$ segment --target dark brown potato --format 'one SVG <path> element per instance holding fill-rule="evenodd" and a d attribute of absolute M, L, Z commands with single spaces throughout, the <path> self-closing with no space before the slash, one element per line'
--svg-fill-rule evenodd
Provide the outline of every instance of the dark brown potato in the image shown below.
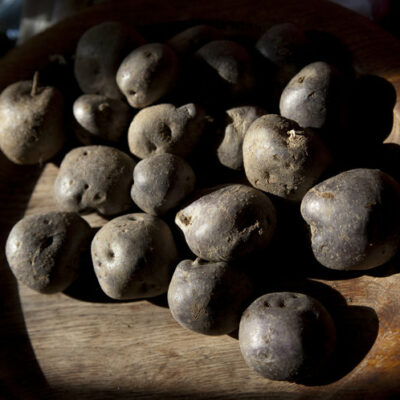
<path fill-rule="evenodd" d="M 286 381 L 300 381 L 306 378 L 312 378 L 327 361 L 334 350 L 336 339 L 336 330 L 333 320 L 321 303 L 309 296 L 299 293 L 280 292 L 263 295 L 256 300 L 244 311 L 240 322 L 239 333 L 239 342 L 242 354 L 247 364 L 260 375 L 271 380 Z"/>
<path fill-rule="evenodd" d="M 91 229 L 87 222 L 76 213 L 58 212 L 46 212 L 25 217 L 13 227 L 8 237 L 6 245 L 6 254 L 9 265 L 17 280 L 32 289 L 42 293 L 56 293 L 64 290 L 78 277 L 81 266 L 81 255 L 89 248 L 90 242 Z"/>
<path fill-rule="evenodd" d="M 178 205 L 186 196 L 194 190 L 195 182 L 195 175 L 190 165 L 180 157 L 172 154 L 164 153 L 147 158 L 139 162 L 134 169 L 133 176 L 134 184 L 131 190 L 131 196 L 136 205 L 144 211 L 152 215 L 162 215 Z"/>
<path fill-rule="evenodd" d="M 243 169 L 243 156 L 242 147 L 244 138 L 251 123 L 258 118 L 266 113 L 266 111 L 259 107 L 255 106 L 242 106 L 228 109 L 226 113 L 231 122 L 226 126 L 223 140 L 217 150 L 218 160 L 225 166 L 235 170 L 239 170 Z"/>
<path fill-rule="evenodd" d="M 168 302 L 170 310 L 175 320 L 185 328 L 207 335 L 220 335 L 229 333 L 238 328 L 241 314 L 250 301 L 250 297 L 252 293 L 252 285 L 246 275 L 238 268 L 223 262 L 208 262 L 197 259 L 195 261 L 185 260 L 179 263 L 175 270 L 168 289 Z"/>
<path fill-rule="evenodd" d="M 131 108 L 123 101 L 116 99 L 112 99 L 102 95 L 85 94 L 76 99 L 73 105 L 73 113 L 75 118 L 79 125 L 76 132 L 77 138 L 82 144 L 86 145 L 98 143 L 102 141 L 109 142 L 118 142 L 123 136 L 127 134 L 129 125 L 132 117 Z"/>
<path fill-rule="evenodd" d="M 310 225 L 312 248 L 316 259 L 326 267 L 338 270 L 365 270 L 379 266 L 390 260 L 398 250 L 400 242 L 400 185 L 390 176 L 377 169 L 353 169 L 342 173 L 326 180 L 315 186 L 305 195 L 301 204 L 301 213 L 306 222 Z"/>
<path fill-rule="evenodd" d="M 60 151 L 65 141 L 64 113 L 63 109 L 64 103 L 62 94 L 57 89 L 48 86 L 42 87 L 37 85 L 37 81 L 19 81 L 9 86 L 1 93 L 0 100 L 0 148 L 6 157 L 16 164 L 29 165 L 41 163 L 50 159 Z"/>
<path fill-rule="evenodd" d="M 122 62 L 117 72 L 116 79 L 118 86 L 124 94 L 129 104 L 135 108 L 142 108 L 150 105 L 156 102 L 166 95 L 172 88 L 176 82 L 178 71 L 178 59 L 174 51 L 167 45 L 160 43 L 150 43 L 137 48 L 130 53 Z"/>
<path fill-rule="evenodd" d="M 269 114 L 259 118 L 251 124 L 244 139 L 243 146 L 243 157 L 245 173 L 250 183 L 256 188 L 292 201 L 301 201 L 304 195 L 315 183 L 331 162 L 331 156 L 318 135 L 311 130 L 303 129 L 295 122 L 273 114 Z"/>
<path fill-rule="evenodd" d="M 114 299 L 130 299 L 154 297 L 166 292 L 171 277 L 172 269 L 176 264 L 178 254 L 172 234 L 167 224 L 159 218 L 142 213 L 135 213 L 121 216 L 110 221 L 99 230 L 93 239 L 91 249 L 93 263 L 96 275 L 100 285 L 105 294 Z"/>
<path fill-rule="evenodd" d="M 325 127 L 338 117 L 341 86 L 340 76 L 337 70 L 332 66 L 324 62 L 315 62 L 306 66 L 297 73 L 290 81 L 284 89 L 281 95 L 280 102 L 280 114 L 284 117 L 296 121 L 301 127 L 321 128 Z"/>
<path fill-rule="evenodd" d="M 183 232 L 187 243 L 192 252 L 202 259 L 213 261 L 230 261 L 255 251 L 261 250 L 267 247 L 275 229 L 276 223 L 276 213 L 273 204 L 265 194 L 253 188 L 244 185 L 236 184 L 217 189 L 193 202 L 178 212 L 175 221 Z"/>
<path fill-rule="evenodd" d="M 312 53 L 312 47 L 307 38 L 304 32 L 293 23 L 281 23 L 273 26 L 266 31 L 258 40 L 256 44 L 256 48 L 259 52 L 264 57 L 275 67 L 274 76 L 278 83 L 282 87 L 305 65 L 311 61 Z"/>
<path fill-rule="evenodd" d="M 130 151 L 136 156 L 140 158 L 145 158 L 155 154 L 170 153 L 185 158 L 191 153 L 198 142 L 205 126 L 205 113 L 203 109 L 197 105 L 190 103 L 177 108 L 171 104 L 161 104 L 149 107 L 139 111 L 132 121 L 128 133 L 128 142 Z"/>
<path fill-rule="evenodd" d="M 199 91 L 204 91 L 208 98 L 219 97 L 223 94 L 240 95 L 248 92 L 255 86 L 255 79 L 251 57 L 245 47 L 238 43 L 228 40 L 216 40 L 206 44 L 195 53 L 194 60 L 196 66 L 199 71 L 197 78 Z"/>
<path fill-rule="evenodd" d="M 94 26 L 86 31 L 79 40 L 77 47 L 74 68 L 75 77 L 82 91 L 88 94 L 101 94 L 113 99 L 122 99 L 123 95 L 119 89 L 115 79 L 116 74 L 119 66 L 124 57 L 134 48 L 144 43 L 144 40 L 138 33 L 118 22 L 108 21 Z"/>
<path fill-rule="evenodd" d="M 130 189 L 132 185 L 132 178 L 135 161 L 126 154 L 119 150 L 111 147 L 97 145 L 99 146 L 84 146 L 76 148 L 66 154 L 61 164 L 54 186 L 54 198 L 60 209 L 67 211 L 83 212 L 94 210 L 104 215 L 114 215 L 125 211 L 133 205 L 130 195 Z"/>
<path fill-rule="evenodd" d="M 211 41 L 217 40 L 223 38 L 223 32 L 214 27 L 206 25 L 195 25 L 177 34 L 167 41 L 167 44 L 180 56 L 187 56 L 193 53 L 198 49 L 207 43 Z"/>

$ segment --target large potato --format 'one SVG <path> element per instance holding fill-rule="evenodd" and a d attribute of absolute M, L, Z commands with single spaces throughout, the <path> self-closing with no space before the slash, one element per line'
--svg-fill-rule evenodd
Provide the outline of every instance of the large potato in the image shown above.
<path fill-rule="evenodd" d="M 300 201 L 304 195 L 316 182 L 329 165 L 331 161 L 331 156 L 321 140 L 316 133 L 311 130 L 301 128 L 296 122 L 274 114 L 268 114 L 257 119 L 250 125 L 243 142 L 243 158 L 245 173 L 250 183 L 256 188 L 292 201 Z"/>
<path fill-rule="evenodd" d="M 142 213 L 136 213 L 120 216 L 110 221 L 99 230 L 93 239 L 91 249 L 93 264 L 98 281 L 105 294 L 114 299 L 129 299 L 155 297 L 166 292 L 168 287 L 173 268 L 177 260 L 178 254 L 172 234 L 167 224 L 159 218 Z"/>
<path fill-rule="evenodd" d="M 145 108 L 139 112 L 133 119 L 128 132 L 128 142 L 130 151 L 136 156 L 140 158 L 145 158 L 155 154 L 168 153 L 174 154 L 184 158 L 188 156 L 193 150 L 200 138 L 205 124 L 205 113 L 201 106 L 190 103 L 177 108 L 172 104 L 160 104 Z"/>
<path fill-rule="evenodd" d="M 202 259 L 213 261 L 230 261 L 255 251 L 265 249 L 273 235 L 276 223 L 276 211 L 270 199 L 263 193 L 253 188 L 244 185 L 236 184 L 225 186 L 199 198 L 178 212 L 175 221 L 183 232 L 187 243 L 192 252 Z"/>
<path fill-rule="evenodd" d="M 29 165 L 45 162 L 58 153 L 61 149 L 65 141 L 64 99 L 62 93 L 52 86 L 38 86 L 37 81 L 33 81 L 20 81 L 12 84 L 3 90 L 0 97 L 0 148 L 6 157 L 16 164 Z"/>
<path fill-rule="evenodd" d="M 117 72 L 116 79 L 118 86 L 124 94 L 129 104 L 135 108 L 143 108 L 157 102 L 171 90 L 177 78 L 178 68 L 178 60 L 174 51 L 167 45 L 160 43 L 151 43 L 139 47 L 132 51 L 122 62 Z"/>
<path fill-rule="evenodd" d="M 398 250 L 400 242 L 400 185 L 391 177 L 380 170 L 359 168 L 343 172 L 322 182 L 310 189 L 303 199 L 301 205 L 301 213 L 306 222 L 310 225 L 312 249 L 317 260 L 326 267 L 339 270 L 366 270 L 383 264 L 391 259 Z"/>
<path fill-rule="evenodd" d="M 75 77 L 82 91 L 88 94 L 101 94 L 110 98 L 119 99 L 123 98 L 123 95 L 118 87 L 115 78 L 119 65 L 125 56 L 137 46 L 143 44 L 144 40 L 137 32 L 118 22 L 114 21 L 109 21 L 94 26 L 87 30 L 82 36 L 78 42 L 76 52 L 74 67 L 74 71 Z"/>
<path fill-rule="evenodd" d="M 319 61 L 307 65 L 298 72 L 289 82 L 282 92 L 279 106 L 281 115 L 286 118 L 296 121 L 302 127 L 319 128 L 323 128 L 334 122 L 338 118 L 339 112 L 339 105 L 342 99 L 340 98 L 341 90 L 341 79 L 338 71 L 331 65 L 325 62 Z"/>
<path fill-rule="evenodd" d="M 132 177 L 135 161 L 120 150 L 107 146 L 94 145 L 75 148 L 65 155 L 54 184 L 54 193 L 55 201 L 61 209 L 67 211 L 83 212 L 94 210 L 104 215 L 113 215 L 127 210 L 133 205 L 130 195 L 130 189 L 132 185 Z"/>
<path fill-rule="evenodd" d="M 73 113 L 78 125 L 75 133 L 79 141 L 85 145 L 94 144 L 104 142 L 118 142 L 127 133 L 131 118 L 131 108 L 122 100 L 109 98 L 103 95 L 90 94 L 86 94 L 77 98 L 73 105 Z"/>
<path fill-rule="evenodd" d="M 81 266 L 81 257 L 84 251 L 88 250 L 90 242 L 91 229 L 87 222 L 76 213 L 60 212 L 46 212 L 28 216 L 19 221 L 12 229 L 8 237 L 6 245 L 6 252 L 7 260 L 12 271 L 19 281 L 32 289 L 42 293 L 53 293 L 63 291 L 78 277 Z"/>
<path fill-rule="evenodd" d="M 242 354 L 247 364 L 260 375 L 271 380 L 288 381 L 300 381 L 306 378 L 312 378 L 329 359 L 334 350 L 336 339 L 336 328 L 330 315 L 323 305 L 312 297 L 300 293 L 278 292 L 264 295 L 255 300 L 244 312 L 241 319 L 239 329 L 239 342 Z"/>
<path fill-rule="evenodd" d="M 271 26 L 257 41 L 256 48 L 260 53 L 264 57 L 273 65 L 273 75 L 278 86 L 282 88 L 303 66 L 311 61 L 313 51 L 304 31 L 292 23 L 282 23 Z"/>
<path fill-rule="evenodd" d="M 192 168 L 184 159 L 172 154 L 165 153 L 149 157 L 140 161 L 136 166 L 134 170 L 134 184 L 131 190 L 131 196 L 136 205 L 144 211 L 153 215 L 162 215 L 178 205 L 187 195 L 193 191 L 195 184 L 195 176 Z"/>
<path fill-rule="evenodd" d="M 168 291 L 168 302 L 171 313 L 177 322 L 184 327 L 199 333 L 210 335 L 220 335 L 232 332 L 238 328 L 241 314 L 250 301 L 250 297 L 252 293 L 252 285 L 248 277 L 236 266 L 223 262 L 209 262 L 197 259 L 195 261 L 185 260 L 179 263 L 172 277 Z"/>

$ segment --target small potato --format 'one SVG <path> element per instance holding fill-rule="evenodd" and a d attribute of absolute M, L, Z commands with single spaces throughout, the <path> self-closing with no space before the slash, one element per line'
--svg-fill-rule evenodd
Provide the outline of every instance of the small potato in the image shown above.
<path fill-rule="evenodd" d="M 48 86 L 38 86 L 36 80 L 32 81 L 20 81 L 10 85 L 1 93 L 0 100 L 0 149 L 8 159 L 17 164 L 24 165 L 31 165 L 45 162 L 57 154 L 64 144 L 66 137 L 64 123 L 64 102 L 63 95 L 56 88 Z"/>
<path fill-rule="evenodd" d="M 178 59 L 175 53 L 169 46 L 159 43 L 150 43 L 137 48 L 130 53 L 122 62 L 117 72 L 116 79 L 118 86 L 124 94 L 129 104 L 135 108 L 143 108 L 156 102 L 168 93 L 176 82 L 178 71 Z"/>
<path fill-rule="evenodd" d="M 331 156 L 321 140 L 312 130 L 303 129 L 295 122 L 273 114 L 269 114 L 259 118 L 251 124 L 244 139 L 243 146 L 243 157 L 245 173 L 250 183 L 256 188 L 292 201 L 301 201 L 304 195 L 315 183 L 329 165 L 331 161 Z"/>
<path fill-rule="evenodd" d="M 250 297 L 252 293 L 252 285 L 247 277 L 238 267 L 222 262 L 208 262 L 197 259 L 195 261 L 185 260 L 179 263 L 175 270 L 168 289 L 168 302 L 170 310 L 175 320 L 185 328 L 207 335 L 220 335 L 229 333 L 238 328 L 241 314 L 250 301 Z"/>
<path fill-rule="evenodd" d="M 223 37 L 223 32 L 214 27 L 206 25 L 195 25 L 177 34 L 167 41 L 167 44 L 180 56 L 187 56 L 193 53 L 208 42 L 224 38 Z"/>
<path fill-rule="evenodd" d="M 161 104 L 145 108 L 139 112 L 133 119 L 128 132 L 128 142 L 131 153 L 140 158 L 145 158 L 155 154 L 168 153 L 174 154 L 184 158 L 190 154 L 198 142 L 205 126 L 205 113 L 203 109 L 197 105 L 190 103 L 177 108 L 171 104 Z"/>
<path fill-rule="evenodd" d="M 305 65 L 311 61 L 312 52 L 312 47 L 303 31 L 293 23 L 283 23 L 274 25 L 265 32 L 258 40 L 256 44 L 256 48 L 262 56 L 266 58 L 275 68 L 274 75 L 280 86 L 282 87 Z"/>
<path fill-rule="evenodd" d="M 132 118 L 130 108 L 125 102 L 117 99 L 111 99 L 102 95 L 85 94 L 76 99 L 73 105 L 73 113 L 75 118 L 79 125 L 76 133 L 79 141 L 83 144 L 87 145 L 102 141 L 109 142 L 117 142 L 127 133 L 130 122 Z"/>
<path fill-rule="evenodd" d="M 172 272 L 178 257 L 178 254 L 172 234 L 167 224 L 159 218 L 142 213 L 135 213 L 121 216 L 110 221 L 99 230 L 92 241 L 91 252 L 95 272 L 100 285 L 105 294 L 114 299 L 132 299 L 153 297 L 166 293 Z"/>
<path fill-rule="evenodd" d="M 84 146 L 76 148 L 66 154 L 61 164 L 54 186 L 54 193 L 55 201 L 61 209 L 67 211 L 83 212 L 94 210 L 104 215 L 114 215 L 129 209 L 133 205 L 130 195 L 130 189 L 132 185 L 132 178 L 135 161 L 121 151 L 111 147 L 97 145 L 99 146 Z"/>
<path fill-rule="evenodd" d="M 6 244 L 6 255 L 10 268 L 19 282 L 38 292 L 49 294 L 63 291 L 78 277 L 81 266 L 81 255 L 89 248 L 91 229 L 87 222 L 76 213 L 58 212 L 47 212 L 24 217 L 14 226 L 9 234 Z"/>
<path fill-rule="evenodd" d="M 230 261 L 255 251 L 265 249 L 273 235 L 276 224 L 276 211 L 270 199 L 263 193 L 253 188 L 244 185 L 236 184 L 225 186 L 199 198 L 178 212 L 175 221 L 184 234 L 187 243 L 192 252 L 202 259 L 213 261 Z"/>
<path fill-rule="evenodd" d="M 172 154 L 164 153 L 147 158 L 139 162 L 134 169 L 133 176 L 134 184 L 131 190 L 131 196 L 136 205 L 144 211 L 153 215 L 162 215 L 178 205 L 187 195 L 193 191 L 195 184 L 195 175 L 190 165 L 181 158 Z"/>
<path fill-rule="evenodd" d="M 266 111 L 259 107 L 255 106 L 242 106 L 228 109 L 226 112 L 231 122 L 226 126 L 223 140 L 217 150 L 218 160 L 225 166 L 235 170 L 239 170 L 243 169 L 243 160 L 242 147 L 244 138 L 249 127 L 253 121 L 266 113 Z"/>
<path fill-rule="evenodd" d="M 312 250 L 317 260 L 326 267 L 338 270 L 367 270 L 383 264 L 390 260 L 398 251 L 400 243 L 400 184 L 390 176 L 380 170 L 359 168 L 343 172 L 322 182 L 310 189 L 304 197 L 301 204 L 301 213 L 305 221 L 310 225 L 311 233 Z"/>
<path fill-rule="evenodd" d="M 278 292 L 264 295 L 255 300 L 244 312 L 241 319 L 239 329 L 239 343 L 243 357 L 247 364 L 261 376 L 272 380 L 285 381 L 299 381 L 315 376 L 328 360 L 334 350 L 336 341 L 336 328 L 330 315 L 323 305 L 313 298 L 304 294 L 287 292 Z"/>
<path fill-rule="evenodd" d="M 326 126 L 338 116 L 341 86 L 341 80 L 338 71 L 332 66 L 325 62 L 315 62 L 307 65 L 296 74 L 290 81 L 284 89 L 281 95 L 279 107 L 280 107 L 280 114 L 284 117 L 296 121 L 301 127 L 322 128 Z"/>
<path fill-rule="evenodd" d="M 227 40 L 216 40 L 206 44 L 195 53 L 194 61 L 199 70 L 198 82 L 200 91 L 206 91 L 209 98 L 216 96 L 218 97 L 222 94 L 240 95 L 248 92 L 255 86 L 255 79 L 251 57 L 245 47 L 233 41 Z"/>
<path fill-rule="evenodd" d="M 110 98 L 117 99 L 122 99 L 123 95 L 119 89 L 115 80 L 115 76 L 119 66 L 124 57 L 135 47 L 144 43 L 144 39 L 135 31 L 118 22 L 112 21 L 108 21 L 94 26 L 87 30 L 78 41 L 74 66 L 74 71 L 75 77 L 82 91 L 88 94 L 101 94 Z"/>

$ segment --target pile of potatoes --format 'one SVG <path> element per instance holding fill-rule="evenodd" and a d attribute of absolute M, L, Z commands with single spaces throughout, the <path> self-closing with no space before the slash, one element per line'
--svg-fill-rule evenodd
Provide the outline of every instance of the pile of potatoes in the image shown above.
<path fill-rule="evenodd" d="M 279 240 L 294 228 L 281 212 L 289 207 L 302 217 L 309 234 L 309 245 L 320 267 L 336 270 L 366 270 L 385 264 L 397 253 L 400 243 L 400 184 L 383 170 L 350 164 L 345 137 L 357 128 L 351 101 L 358 96 L 359 78 L 347 63 L 333 63 L 320 36 L 304 32 L 290 22 L 270 27 L 255 43 L 208 25 L 191 26 L 162 42 L 147 42 L 141 35 L 118 22 L 105 22 L 86 31 L 77 44 L 73 71 L 80 93 L 70 105 L 58 88 L 40 84 L 47 77 L 36 74 L 33 81 L 15 82 L 0 95 L 0 149 L 14 163 L 26 165 L 45 162 L 65 150 L 52 193 L 59 210 L 25 217 L 12 228 L 6 244 L 7 261 L 18 281 L 44 294 L 65 291 L 85 268 L 85 253 L 90 249 L 92 264 L 101 289 L 112 299 L 124 300 L 152 298 L 166 293 L 173 318 L 183 327 L 207 335 L 228 334 L 238 329 L 239 343 L 245 362 L 264 378 L 299 382 L 314 376 L 335 352 L 335 322 L 322 303 L 305 293 L 269 290 L 261 294 L 254 281 L 253 260 L 267 259 Z M 80 215 L 95 211 L 110 220 L 93 235 L 90 227 Z"/>

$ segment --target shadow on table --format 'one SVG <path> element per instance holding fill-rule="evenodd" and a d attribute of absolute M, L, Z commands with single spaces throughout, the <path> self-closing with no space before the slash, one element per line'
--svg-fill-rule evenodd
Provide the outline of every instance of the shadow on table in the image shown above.
<path fill-rule="evenodd" d="M 0 341 L 1 345 L 0 370 L 0 399 L 21 399 L 25 400 L 43 399 L 51 392 L 35 356 L 26 327 L 20 301 L 17 283 L 9 268 L 3 251 L 0 252 Z M 0 153 L 0 171 L 1 176 L 0 183 L 0 221 L 1 225 L 0 240 L 0 248 L 4 249 L 8 233 L 14 224 L 23 217 L 32 192 L 43 169 L 39 166 L 20 167 L 11 163 Z"/>

